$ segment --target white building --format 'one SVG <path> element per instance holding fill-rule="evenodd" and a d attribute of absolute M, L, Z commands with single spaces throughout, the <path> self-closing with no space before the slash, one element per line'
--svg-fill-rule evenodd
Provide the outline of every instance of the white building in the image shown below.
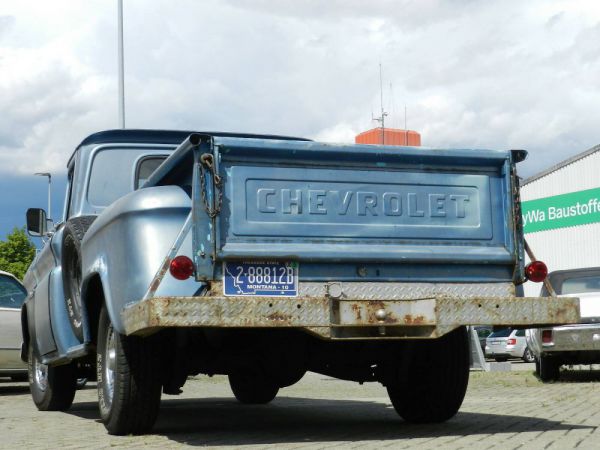
<path fill-rule="evenodd" d="M 566 160 L 526 180 L 521 183 L 521 195 L 525 236 L 536 258 L 545 262 L 550 271 L 575 268 L 600 267 L 600 144 L 588 150 Z M 525 295 L 538 295 L 542 284 L 527 282 L 525 286 Z"/>

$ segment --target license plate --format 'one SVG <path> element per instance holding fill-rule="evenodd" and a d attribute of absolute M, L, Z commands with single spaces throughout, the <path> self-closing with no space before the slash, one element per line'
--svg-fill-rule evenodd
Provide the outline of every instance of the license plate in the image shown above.
<path fill-rule="evenodd" d="M 263 262 L 250 261 L 252 262 L 224 262 L 223 266 L 224 280 L 223 286 L 225 296 L 284 296 L 294 297 L 298 295 L 298 262 L 279 262 L 275 261 Z"/>

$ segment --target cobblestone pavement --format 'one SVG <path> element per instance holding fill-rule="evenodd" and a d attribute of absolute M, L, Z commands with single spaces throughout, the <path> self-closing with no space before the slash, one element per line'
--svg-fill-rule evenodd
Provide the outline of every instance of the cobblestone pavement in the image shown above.
<path fill-rule="evenodd" d="M 330 448 L 502 449 L 535 449 L 600 448 L 600 371 L 563 371 L 560 382 L 544 385 L 533 376 L 529 366 L 516 365 L 520 371 L 487 373 L 473 372 L 465 401 L 461 410 L 455 418 L 444 424 L 418 426 L 405 423 L 395 413 L 389 402 L 384 388 L 376 384 L 362 385 L 334 380 L 317 374 L 309 374 L 297 385 L 282 390 L 277 399 L 267 406 L 243 406 L 234 401 L 225 377 L 190 379 L 180 397 L 164 396 L 160 415 L 153 435 L 117 437 L 107 435 L 98 418 L 95 387 L 91 385 L 77 393 L 73 407 L 67 412 L 38 412 L 31 401 L 26 383 L 0 381 L 0 447 L 13 449 L 64 448 L 174 448 L 186 446 L 305 449 Z"/>

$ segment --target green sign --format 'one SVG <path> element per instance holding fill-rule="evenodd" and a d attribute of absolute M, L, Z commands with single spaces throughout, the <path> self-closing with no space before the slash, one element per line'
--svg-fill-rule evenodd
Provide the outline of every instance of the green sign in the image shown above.
<path fill-rule="evenodd" d="M 600 222 L 600 188 L 595 188 L 571 193 L 542 198 L 534 200 L 522 202 L 522 212 L 523 216 L 524 232 L 528 233 Z"/>

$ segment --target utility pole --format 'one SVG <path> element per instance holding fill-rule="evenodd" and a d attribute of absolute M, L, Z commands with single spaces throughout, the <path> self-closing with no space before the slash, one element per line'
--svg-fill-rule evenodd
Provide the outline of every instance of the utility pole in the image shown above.
<path fill-rule="evenodd" d="M 381 115 L 378 117 L 372 117 L 372 120 L 376 121 L 381 123 L 381 141 L 382 145 L 385 145 L 385 117 L 389 114 L 384 111 L 383 102 L 382 78 L 382 66 L 380 62 L 379 66 L 380 72 L 380 97 Z"/>
<path fill-rule="evenodd" d="M 48 178 L 48 210 L 47 215 L 48 213 L 47 219 L 52 220 L 51 217 L 51 173 L 45 172 L 43 173 L 35 173 L 34 175 L 40 176 L 44 176 Z"/>
<path fill-rule="evenodd" d="M 124 76 L 124 58 L 123 35 L 123 0 L 118 0 L 118 53 L 119 89 L 118 95 L 119 95 L 119 125 L 123 130 L 125 127 L 125 121 Z"/>

